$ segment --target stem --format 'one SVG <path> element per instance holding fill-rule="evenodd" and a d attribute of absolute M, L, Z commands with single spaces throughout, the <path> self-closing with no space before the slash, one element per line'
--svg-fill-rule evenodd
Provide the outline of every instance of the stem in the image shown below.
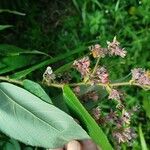
<path fill-rule="evenodd" d="M 10 79 L 7 75 L 7 77 L 0 76 L 0 80 L 2 81 L 6 81 L 12 83 L 20 85 L 23 85 L 22 81 L 17 80 L 13 79 Z"/>
<path fill-rule="evenodd" d="M 59 88 L 63 88 L 64 84 L 57 84 L 53 83 L 47 86 L 49 86 Z"/>
<path fill-rule="evenodd" d="M 125 86 L 137 86 L 144 89 L 150 90 L 150 85 L 140 85 L 140 84 L 129 81 L 127 82 L 115 83 L 111 83 L 110 82 L 109 87 L 114 88 L 112 87 Z M 0 76 L 0 80 L 3 81 L 4 81 L 16 84 L 23 86 L 23 81 L 19 80 L 11 79 L 7 76 L 8 77 Z M 85 82 L 81 82 L 77 83 L 73 83 L 67 84 L 72 87 L 84 85 L 87 86 L 93 85 L 93 83 L 91 82 L 83 83 Z M 59 88 L 63 88 L 64 84 L 54 83 L 52 83 L 48 85 L 47 86 Z M 98 83 L 99 84 L 95 84 L 95 85 L 107 88 L 108 86 L 108 84 Z"/>
<path fill-rule="evenodd" d="M 93 70 L 92 75 L 94 75 L 98 66 L 100 59 L 100 57 L 98 57 L 98 58 L 95 65 Z"/>

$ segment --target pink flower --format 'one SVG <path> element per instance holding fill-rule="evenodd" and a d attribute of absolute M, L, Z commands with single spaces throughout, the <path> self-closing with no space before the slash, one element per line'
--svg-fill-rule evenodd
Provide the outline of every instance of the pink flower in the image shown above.
<path fill-rule="evenodd" d="M 119 91 L 115 89 L 111 89 L 113 90 L 109 93 L 109 98 L 108 96 L 109 99 L 120 100 L 122 99 L 123 94 Z"/>
<path fill-rule="evenodd" d="M 73 64 L 74 67 L 80 72 L 82 76 L 86 76 L 89 72 L 90 62 L 89 57 L 83 57 L 83 58 L 79 60 L 75 60 Z"/>
<path fill-rule="evenodd" d="M 96 78 L 98 78 L 102 84 L 103 82 L 104 84 L 109 82 L 109 75 L 106 69 L 107 68 L 102 67 L 100 68 L 98 67 L 95 74 Z"/>
<path fill-rule="evenodd" d="M 120 49 L 120 44 L 116 39 L 116 38 L 115 36 L 112 42 L 107 41 L 109 42 L 107 42 L 109 53 L 112 57 L 112 55 L 121 56 L 123 59 L 125 57 L 127 52 L 123 49 L 121 47 Z"/>
<path fill-rule="evenodd" d="M 117 130 L 118 131 L 113 132 L 113 136 L 117 141 L 118 143 L 122 143 L 129 142 L 133 139 L 136 138 L 136 135 L 133 129 L 129 127 L 126 128 Z"/>
<path fill-rule="evenodd" d="M 91 51 L 94 58 L 103 57 L 101 58 L 105 57 L 106 53 L 107 55 L 107 49 L 103 48 L 98 44 L 95 45 L 90 47 L 89 47 Z"/>
<path fill-rule="evenodd" d="M 138 83 L 142 85 L 150 85 L 150 78 L 149 73 L 144 70 L 145 69 L 140 68 L 136 68 L 132 70 L 131 69 L 132 76 L 132 80 L 133 80 Z"/>

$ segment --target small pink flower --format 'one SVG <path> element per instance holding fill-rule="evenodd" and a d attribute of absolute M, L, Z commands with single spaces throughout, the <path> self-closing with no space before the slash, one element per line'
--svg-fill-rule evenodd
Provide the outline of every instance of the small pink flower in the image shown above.
<path fill-rule="evenodd" d="M 129 142 L 133 139 L 136 138 L 136 135 L 133 129 L 129 127 L 128 128 L 120 129 L 116 131 L 113 132 L 113 136 L 117 141 L 118 143 L 122 143 Z"/>
<path fill-rule="evenodd" d="M 89 57 L 83 57 L 83 58 L 79 60 L 75 60 L 73 64 L 74 67 L 80 72 L 82 76 L 86 76 L 89 72 L 90 62 Z"/>
<path fill-rule="evenodd" d="M 107 70 L 105 69 L 107 68 L 102 67 L 100 68 L 98 67 L 95 74 L 96 78 L 100 79 L 100 82 L 105 84 L 106 83 L 110 82 L 109 81 L 109 75 Z"/>
<path fill-rule="evenodd" d="M 132 80 L 133 80 L 138 83 L 142 85 L 150 85 L 150 78 L 148 74 L 144 69 L 140 68 L 136 68 L 132 70 L 131 69 L 132 76 Z"/>
<path fill-rule="evenodd" d="M 115 36 L 112 42 L 107 41 L 109 42 L 107 42 L 109 53 L 112 57 L 112 55 L 121 56 L 123 59 L 125 57 L 127 52 L 123 49 L 121 47 L 120 49 L 120 44 L 116 39 L 116 38 Z"/>
<path fill-rule="evenodd" d="M 108 96 L 109 99 L 120 100 L 122 99 L 123 94 L 119 91 L 115 89 L 111 89 L 113 90 L 109 93 L 109 98 Z"/>
<path fill-rule="evenodd" d="M 98 44 L 95 45 L 88 48 L 90 49 L 92 54 L 94 58 L 103 57 L 101 58 L 105 57 L 106 53 L 107 55 L 107 49 L 103 48 Z"/>

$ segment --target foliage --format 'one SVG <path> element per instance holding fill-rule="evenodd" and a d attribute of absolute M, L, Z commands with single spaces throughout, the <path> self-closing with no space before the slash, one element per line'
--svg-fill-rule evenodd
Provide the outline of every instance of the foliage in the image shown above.
<path fill-rule="evenodd" d="M 65 144 L 71 140 L 76 139 L 88 139 L 89 137 L 85 131 L 69 116 L 54 106 L 44 102 L 40 99 L 27 91 L 21 88 L 11 84 L 7 83 L 0 83 L 0 95 L 1 107 L 0 111 L 1 117 L 1 123 L 0 127 L 1 131 L 10 136 L 28 145 L 37 146 L 47 148 L 57 148 L 61 147 Z"/>
<path fill-rule="evenodd" d="M 50 1 L 44 0 L 34 1 L 24 0 L 26 1 L 14 0 L 2 0 L 0 3 L 0 17 L 1 21 L 0 30 L 0 79 L 20 86 L 37 96 L 46 105 L 55 106 L 64 111 L 69 115 L 79 120 L 81 124 L 80 125 L 89 133 L 86 127 L 84 118 L 82 120 L 82 107 L 74 112 L 68 110 L 76 109 L 71 105 L 66 105 L 63 95 L 62 90 L 46 85 L 42 81 L 44 71 L 47 66 L 51 65 L 54 71 L 54 74 L 58 75 L 57 80 L 60 84 L 68 79 L 68 75 L 66 72 L 72 77 L 71 82 L 76 83 L 80 82 L 80 76 L 78 72 L 71 68 L 74 60 L 90 53 L 91 53 L 88 49 L 89 46 L 101 43 L 101 47 L 106 47 L 106 41 L 111 41 L 115 35 L 119 39 L 122 48 L 123 46 L 129 55 L 124 59 L 113 57 L 105 57 L 105 59 L 100 59 L 99 64 L 103 64 L 105 68 L 107 68 L 114 83 L 120 83 L 129 81 L 131 78 L 130 70 L 134 68 L 145 68 L 147 71 L 150 67 L 150 44 L 149 46 L 150 36 L 149 32 L 150 18 L 149 12 L 150 10 L 150 0 L 144 0 L 138 1 L 136 0 L 128 1 L 114 0 L 109 1 L 87 0 L 78 0 Z M 133 113 L 131 122 L 131 127 L 133 127 L 138 135 L 131 146 L 125 143 L 121 145 L 121 149 L 133 149 L 138 150 L 150 147 L 150 126 L 149 109 L 150 93 L 147 91 L 141 90 L 137 87 L 134 88 L 126 87 L 124 89 L 126 93 L 124 102 L 127 110 L 133 110 L 131 109 L 137 105 L 138 109 L 137 113 Z M 95 86 L 93 87 L 81 85 L 80 88 L 81 92 L 78 98 L 87 111 L 87 115 L 92 115 L 92 110 L 95 108 L 100 107 L 101 111 L 102 122 L 98 123 L 102 131 L 101 135 L 106 134 L 109 141 L 113 147 L 116 146 L 111 134 L 111 125 L 107 125 L 103 124 L 103 117 L 107 116 L 111 108 L 116 109 L 116 104 L 107 100 L 107 93 L 104 88 Z M 0 149 L 18 149 L 40 149 L 40 148 L 28 146 L 1 133 L 0 138 Z M 97 101 L 86 100 L 94 90 L 97 92 L 99 97 Z M 91 62 L 91 66 L 94 67 L 96 60 L 90 56 Z M 74 99 L 68 99 L 73 103 Z M 19 115 L 19 119 L 23 119 L 23 117 Z M 42 139 L 44 143 L 47 140 Z M 100 143 L 105 147 L 102 141 Z"/>

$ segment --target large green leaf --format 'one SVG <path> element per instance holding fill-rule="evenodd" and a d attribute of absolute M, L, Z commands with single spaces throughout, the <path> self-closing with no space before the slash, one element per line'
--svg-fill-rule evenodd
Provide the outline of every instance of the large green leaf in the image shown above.
<path fill-rule="evenodd" d="M 4 83 L 0 83 L 0 130 L 9 136 L 10 136 L 24 143 L 34 146 L 38 146 L 46 148 L 56 148 L 61 147 L 65 144 L 71 140 L 76 139 L 89 139 L 89 137 L 85 131 L 68 115 L 59 109 L 54 106 L 43 101 L 39 98 L 27 91 L 23 89 L 12 84 L 3 82 Z"/>
<path fill-rule="evenodd" d="M 24 88 L 31 92 L 32 93 L 40 98 L 46 102 L 51 103 L 52 103 L 51 99 L 50 98 L 39 84 L 30 80 L 25 79 L 23 82 L 23 84 Z"/>
<path fill-rule="evenodd" d="M 94 141 L 104 150 L 111 150 L 113 149 L 107 138 L 107 137 L 100 127 L 99 127 L 95 121 L 91 116 L 86 110 L 83 106 L 79 101 L 78 99 L 70 88 L 70 87 L 66 85 L 67 86 L 64 86 L 63 90 L 64 98 L 67 104 L 71 111 L 73 111 L 81 122 L 83 124 L 84 124 L 87 131 Z"/>

